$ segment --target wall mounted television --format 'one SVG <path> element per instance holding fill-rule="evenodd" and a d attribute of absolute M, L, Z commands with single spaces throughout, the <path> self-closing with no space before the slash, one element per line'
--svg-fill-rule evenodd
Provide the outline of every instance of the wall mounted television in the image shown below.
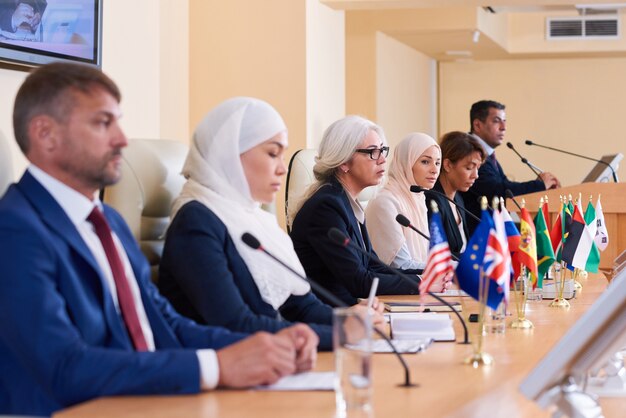
<path fill-rule="evenodd" d="M 102 0 L 0 0 L 0 62 L 29 67 L 37 66 L 54 61 L 69 61 L 87 63 L 101 67 L 101 40 Z"/>

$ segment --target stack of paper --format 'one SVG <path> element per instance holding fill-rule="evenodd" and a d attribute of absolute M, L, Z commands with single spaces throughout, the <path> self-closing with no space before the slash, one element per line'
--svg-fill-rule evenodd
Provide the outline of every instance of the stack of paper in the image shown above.
<path fill-rule="evenodd" d="M 420 313 L 399 313 L 397 314 L 391 314 L 391 331 L 393 339 L 400 340 L 414 339 L 431 338 L 435 341 L 455 341 L 456 339 L 452 321 L 448 314 Z"/>
<path fill-rule="evenodd" d="M 462 305 L 458 302 L 451 302 L 449 306 L 440 302 L 428 302 L 424 303 L 420 302 L 410 302 L 385 302 L 385 310 L 389 312 L 449 312 L 453 309 L 459 312 L 462 310 Z"/>

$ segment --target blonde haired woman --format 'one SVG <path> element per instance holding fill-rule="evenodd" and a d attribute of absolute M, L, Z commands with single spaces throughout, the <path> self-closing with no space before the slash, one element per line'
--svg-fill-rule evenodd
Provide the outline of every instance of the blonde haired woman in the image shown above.
<path fill-rule="evenodd" d="M 374 276 L 380 278 L 378 294 L 416 294 L 419 279 L 415 276 L 415 283 L 409 283 L 396 275 L 389 273 L 372 262 L 370 257 L 350 247 L 340 248 L 328 238 L 328 231 L 332 228 L 337 228 L 365 251 L 374 254 L 365 223 L 365 214 L 356 197 L 364 188 L 379 184 L 384 174 L 389 150 L 382 128 L 370 121 L 358 116 L 348 116 L 333 123 L 325 132 L 318 151 L 314 173 L 317 180 L 309 189 L 299 210 L 293 220 L 291 235 L 296 252 L 308 276 L 319 282 L 348 304 L 354 304 L 358 298 L 367 297 Z"/>

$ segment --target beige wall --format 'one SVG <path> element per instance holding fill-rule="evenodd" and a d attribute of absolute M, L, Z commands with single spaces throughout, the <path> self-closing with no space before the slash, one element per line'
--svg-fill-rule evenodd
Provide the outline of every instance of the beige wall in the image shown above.
<path fill-rule="evenodd" d="M 508 126 L 505 141 L 511 141 L 518 151 L 536 165 L 557 175 L 564 186 L 579 184 L 595 163 L 524 145 L 526 139 L 549 146 L 566 149 L 579 154 L 600 158 L 603 154 L 626 153 L 623 123 L 626 106 L 626 85 L 623 81 L 626 70 L 626 58 L 610 58 L 606 59 L 567 59 L 488 61 L 440 64 L 439 108 L 440 112 L 440 132 L 469 129 L 469 109 L 472 103 L 481 99 L 492 99 L 506 103 Z M 510 177 L 520 180 L 531 179 L 532 173 L 509 148 L 503 146 L 498 149 L 498 157 Z M 623 164 L 619 174 L 621 179 L 626 172 Z"/>
<path fill-rule="evenodd" d="M 315 0 L 269 0 L 265 1 L 247 0 L 190 0 L 190 126 L 195 126 L 207 112 L 225 99 L 235 96 L 251 96 L 265 100 L 272 104 L 283 117 L 289 130 L 289 148 L 287 159 L 298 149 L 315 146 L 327 125 L 345 114 L 344 92 L 345 86 L 343 31 L 344 26 L 343 12 L 333 10 Z M 284 224 L 284 190 L 277 194 L 277 213 L 280 224 Z"/>
<path fill-rule="evenodd" d="M 324 131 L 331 123 L 345 115 L 345 20 L 345 15 L 343 11 L 335 11 L 315 0 L 306 0 L 306 124 L 307 128 L 306 143 L 306 148 L 317 148 L 322 137 Z"/>
<path fill-rule="evenodd" d="M 103 11 L 103 51 L 102 56 L 103 70 L 116 81 L 122 92 L 123 127 L 128 137 L 159 138 L 168 137 L 182 139 L 188 137 L 188 53 L 186 49 L 189 33 L 185 30 L 172 30 L 172 28 L 188 28 L 188 2 L 181 0 L 133 0 L 106 0 Z M 27 163 L 14 143 L 11 118 L 14 95 L 26 76 L 26 72 L 0 69 L 0 84 L 3 93 L 0 99 L 0 127 L 11 144 L 15 163 L 14 168 L 16 179 L 23 171 Z"/>
<path fill-rule="evenodd" d="M 377 121 L 384 129 L 388 140 L 392 147 L 396 144 L 410 132 L 423 132 L 437 138 L 437 69 L 436 61 L 384 34 L 379 32 L 377 36 L 376 97 Z"/>
<path fill-rule="evenodd" d="M 253 1 L 247 0 L 190 0 L 190 83 L 192 87 L 190 95 L 190 126 L 195 127 L 207 112 L 225 99 L 235 96 L 252 96 L 268 101 L 278 110 L 287 123 L 293 148 L 305 144 L 306 130 L 306 81 L 305 77 L 306 63 L 305 39 L 306 33 L 305 1 L 281 0 Z"/>

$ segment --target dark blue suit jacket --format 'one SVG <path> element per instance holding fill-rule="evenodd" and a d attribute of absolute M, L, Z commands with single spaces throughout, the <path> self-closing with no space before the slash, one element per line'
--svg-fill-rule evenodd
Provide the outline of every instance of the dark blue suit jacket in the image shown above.
<path fill-rule="evenodd" d="M 538 179 L 525 182 L 516 182 L 508 180 L 502 169 L 501 165 L 497 162 L 488 157 L 484 164 L 481 165 L 478 172 L 479 177 L 468 191 L 461 194 L 465 203 L 465 207 L 479 218 L 481 217 L 480 199 L 483 195 L 487 197 L 490 207 L 494 196 L 506 197 L 506 190 L 510 189 L 514 196 L 545 190 L 545 185 L 542 180 Z M 468 228 L 471 235 L 479 222 L 468 216 Z"/>
<path fill-rule="evenodd" d="M 169 299 L 177 311 L 201 323 L 223 326 L 234 331 L 252 332 L 261 330 L 275 332 L 291 325 L 290 321 L 307 322 L 320 338 L 320 349 L 328 350 L 332 348 L 332 308 L 324 304 L 310 292 L 301 296 L 292 295 L 277 312 L 272 306 L 264 301 L 244 261 L 239 254 L 223 222 L 206 206 L 195 200 L 184 205 L 176 215 L 168 229 L 163 255 L 160 265 L 159 282 L 160 292 Z M 281 274 L 292 274 L 277 264 L 277 272 Z"/>
<path fill-rule="evenodd" d="M 108 287 L 95 259 L 73 224 L 55 200 L 27 171 L 18 184 L 12 185 L 0 202 L 0 337 L 0 414 L 20 414 L 45 415 L 64 407 L 96 397 L 127 394 L 170 394 L 199 392 L 200 379 L 196 348 L 220 348 L 243 338 L 243 334 L 235 334 L 223 329 L 200 326 L 176 313 L 150 282 L 149 266 L 121 217 L 109 207 L 104 207 L 105 216 L 124 246 L 138 282 L 146 313 L 153 332 L 157 352 L 135 352 L 122 321 L 114 306 Z"/>
<path fill-rule="evenodd" d="M 460 257 L 463 244 L 462 232 L 466 238 L 466 241 L 469 241 L 469 235 L 467 226 L 466 213 L 461 209 L 458 210 L 463 222 L 463 232 L 460 231 L 452 209 L 449 202 L 443 197 L 434 193 L 426 193 L 426 202 L 428 210 L 428 214 L 429 222 L 432 214 L 430 201 L 434 201 L 437 203 L 442 220 L 442 224 L 446 234 L 451 251 L 456 257 Z M 458 191 L 453 199 L 457 206 L 464 208 L 464 202 Z M 438 179 L 433 188 L 433 190 L 446 194 Z"/>
<path fill-rule="evenodd" d="M 323 186 L 305 202 L 295 218 L 290 234 L 297 254 L 308 276 L 317 281 L 349 305 L 355 304 L 358 298 L 367 298 L 374 277 L 379 277 L 378 294 L 417 294 L 418 279 L 412 284 L 393 274 L 389 274 L 366 256 L 349 246 L 342 248 L 328 238 L 328 231 L 333 227 L 337 228 L 349 237 L 351 241 L 361 246 L 361 230 L 366 251 L 374 255 L 365 225 L 361 226 L 355 216 L 350 204 L 349 198 L 341 184 L 334 177 L 330 183 Z"/>

